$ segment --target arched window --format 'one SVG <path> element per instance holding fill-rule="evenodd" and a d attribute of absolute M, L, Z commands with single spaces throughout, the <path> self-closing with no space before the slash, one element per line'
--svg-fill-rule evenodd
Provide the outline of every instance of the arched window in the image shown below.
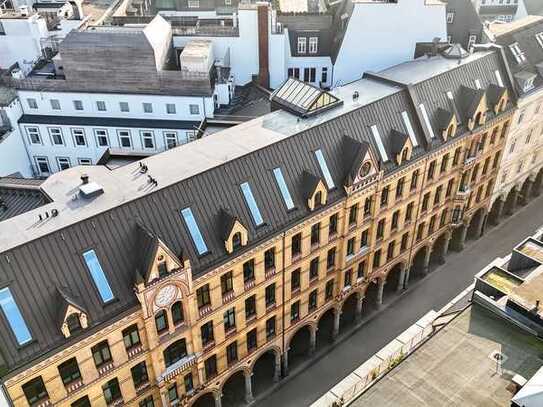
<path fill-rule="evenodd" d="M 82 328 L 80 321 L 79 315 L 75 313 L 71 313 L 66 319 L 66 321 L 70 335 L 73 335 L 83 329 Z"/>
<path fill-rule="evenodd" d="M 155 316 L 155 322 L 157 333 L 160 333 L 168 329 L 168 324 L 167 315 L 165 310 L 160 310 Z"/>
<path fill-rule="evenodd" d="M 454 126 L 455 128 L 454 124 L 452 124 L 448 127 L 447 132 L 447 139 L 448 139 L 452 138 L 454 134 L 453 135 L 454 131 Z"/>
<path fill-rule="evenodd" d="M 498 108 L 498 112 L 501 112 L 505 110 L 505 100 L 503 97 L 500 101 Z"/>
<path fill-rule="evenodd" d="M 242 236 L 240 232 L 236 232 L 233 236 L 232 239 L 232 247 L 234 251 L 242 247 Z"/>
<path fill-rule="evenodd" d="M 183 304 L 179 301 L 173 304 L 171 308 L 171 312 L 172 316 L 173 324 L 176 325 L 183 323 L 184 321 L 183 309 L 182 305 Z"/>
<path fill-rule="evenodd" d="M 317 207 L 322 204 L 322 193 L 323 192 L 319 191 L 315 194 L 314 201 L 314 206 Z"/>
<path fill-rule="evenodd" d="M 163 354 L 166 367 L 170 366 L 176 362 L 187 356 L 186 346 L 185 339 L 182 339 L 175 342 L 166 348 Z"/>
<path fill-rule="evenodd" d="M 478 112 L 475 117 L 475 126 L 477 126 L 481 124 L 481 122 L 482 112 Z"/>
<path fill-rule="evenodd" d="M 409 149 L 408 148 L 404 148 L 402 152 L 402 154 L 401 161 L 404 162 L 408 160 Z"/>

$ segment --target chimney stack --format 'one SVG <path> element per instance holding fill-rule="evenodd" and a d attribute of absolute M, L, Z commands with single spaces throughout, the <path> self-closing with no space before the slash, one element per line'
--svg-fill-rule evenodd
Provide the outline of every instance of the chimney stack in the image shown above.
<path fill-rule="evenodd" d="M 84 173 L 83 173 L 80 178 L 81 178 L 82 183 L 83 185 L 88 184 L 89 180 L 89 178 L 88 174 Z"/>
<path fill-rule="evenodd" d="M 269 48 L 268 50 L 269 35 L 268 12 L 269 8 L 268 4 L 258 3 L 257 8 L 258 36 L 258 48 L 259 66 L 258 83 L 263 87 L 269 89 Z"/>

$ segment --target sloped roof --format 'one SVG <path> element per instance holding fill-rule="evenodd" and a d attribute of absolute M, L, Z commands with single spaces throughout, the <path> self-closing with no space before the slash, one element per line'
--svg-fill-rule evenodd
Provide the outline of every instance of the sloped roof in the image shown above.
<path fill-rule="evenodd" d="M 58 326 L 60 327 L 64 321 L 65 315 L 67 310 L 70 305 L 74 307 L 82 312 L 85 312 L 85 310 L 78 298 L 77 299 L 70 293 L 66 287 L 57 287 L 58 299 Z"/>
<path fill-rule="evenodd" d="M 307 171 L 303 171 L 300 184 L 300 188 L 302 191 L 302 195 L 306 200 L 310 198 L 315 191 L 316 188 L 321 180 L 321 178 Z"/>
<path fill-rule="evenodd" d="M 393 147 L 392 130 L 406 132 L 401 112 L 405 111 L 413 127 L 419 146 L 414 148 L 411 161 L 442 145 L 441 139 L 426 147 L 419 117 L 405 87 L 365 78 L 330 93 L 345 102 L 336 108 L 305 118 L 280 110 L 182 146 L 145 159 L 149 174 L 159 181 L 157 186 L 149 185 L 145 174 L 140 175 L 138 163 L 128 164 L 113 171 L 97 166 L 72 168 L 53 175 L 43 183 L 42 188 L 55 202 L 45 205 L 44 210 L 59 209 L 59 216 L 37 225 L 37 210 L 6 220 L 0 229 L 0 284 L 8 284 L 35 340 L 23 348 L 18 347 L 5 319 L 0 314 L 0 340 L 10 371 L 69 343 L 56 326 L 56 286 L 66 286 L 88 311 L 90 333 L 109 322 L 117 316 L 139 306 L 133 291 L 134 273 L 147 261 L 134 254 L 156 241 L 141 241 L 141 225 L 174 253 L 181 253 L 190 260 L 194 279 L 231 260 L 217 231 L 217 214 L 225 207 L 247 227 L 249 242 L 238 254 L 244 253 L 283 230 L 306 219 L 311 214 L 305 203 L 306 183 L 301 182 L 305 173 L 322 176 L 314 151 L 320 148 L 337 188 L 328 191 L 328 206 L 345 197 L 345 190 L 341 187 L 345 179 L 344 135 L 360 143 L 366 143 L 376 157 L 377 146 L 370 127 L 375 124 L 379 129 L 384 147 L 389 153 Z M 426 79 L 420 79 L 413 87 L 413 92 L 426 106 L 432 122 L 438 107 L 447 108 L 449 89 L 458 98 L 460 85 L 469 86 L 477 77 L 484 88 L 495 81 L 494 71 L 502 68 L 499 55 L 493 52 L 485 52 L 481 55 L 474 54 L 446 70 L 432 58 L 414 62 L 422 72 L 426 65 Z M 82 256 L 90 248 L 94 249 L 117 300 L 104 307 Z M 180 213 L 186 207 L 191 208 L 209 250 L 205 256 L 199 256 Z M 104 193 L 92 200 L 72 199 L 79 186 L 81 171 L 86 171 L 91 180 L 102 185 Z M 266 225 L 255 227 L 239 186 L 248 181 Z M 282 167 L 296 210 L 287 210 L 271 169 Z M 385 174 L 397 171 L 399 167 L 392 159 L 380 165 Z M 355 91 L 360 93 L 356 100 L 350 97 Z M 493 113 L 489 113 L 489 121 L 493 120 Z M 508 90 L 510 85 L 503 74 Z"/>
<path fill-rule="evenodd" d="M 223 241 L 227 240 L 233 227 L 235 223 L 238 219 L 234 216 L 229 213 L 225 208 L 221 208 L 218 215 L 218 228 L 219 236 Z"/>
<path fill-rule="evenodd" d="M 449 125 L 451 121 L 455 114 L 451 111 L 440 108 L 438 108 L 436 116 L 436 121 L 438 125 L 438 129 L 446 129 Z"/>
<path fill-rule="evenodd" d="M 461 86 L 460 103 L 460 107 L 462 111 L 463 115 L 463 119 L 467 119 L 473 117 L 478 107 L 486 93 L 485 89 L 474 89 L 470 87 L 466 86 Z"/>
<path fill-rule="evenodd" d="M 38 187 L 44 180 L 29 180 L 21 178 L 8 177 L 0 178 L 0 222 L 40 207 L 50 201 Z"/>
<path fill-rule="evenodd" d="M 347 185 L 352 185 L 352 184 L 356 178 L 358 171 L 370 147 L 368 143 L 363 141 L 361 142 L 346 135 L 343 138 L 343 154 L 345 158 L 345 181 Z"/>
<path fill-rule="evenodd" d="M 392 141 L 391 146 L 391 150 L 395 156 L 396 155 L 399 154 L 403 149 L 409 137 L 405 132 L 400 132 L 394 129 L 391 132 L 391 133 L 390 137 Z"/>

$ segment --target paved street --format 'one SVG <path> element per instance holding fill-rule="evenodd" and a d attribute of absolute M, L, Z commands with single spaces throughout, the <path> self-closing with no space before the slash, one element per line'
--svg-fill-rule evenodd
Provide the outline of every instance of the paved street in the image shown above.
<path fill-rule="evenodd" d="M 299 407 L 309 405 L 340 380 L 431 309 L 438 310 L 470 284 L 478 271 L 496 257 L 504 255 L 511 251 L 512 247 L 543 223 L 543 195 L 531 201 L 526 207 L 520 207 L 512 217 L 506 218 L 496 227 L 490 227 L 482 238 L 476 241 L 467 242 L 466 247 L 462 253 L 450 252 L 446 264 L 436 269 L 423 280 L 417 283 L 400 297 L 372 319 L 355 333 L 333 349 L 329 353 L 296 376 L 292 377 L 265 399 L 255 404 L 260 407 L 294 406 Z"/>

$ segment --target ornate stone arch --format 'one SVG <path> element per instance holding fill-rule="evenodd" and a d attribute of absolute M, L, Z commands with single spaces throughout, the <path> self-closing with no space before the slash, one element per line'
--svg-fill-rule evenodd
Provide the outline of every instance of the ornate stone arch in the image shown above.
<path fill-rule="evenodd" d="M 247 366 L 242 365 L 227 374 L 221 381 L 219 388 L 220 393 L 224 392 L 223 391 L 223 388 L 227 381 L 231 378 L 236 374 L 240 372 L 241 372 L 245 375 L 249 375 L 251 374 L 251 370 L 249 370 Z"/>
<path fill-rule="evenodd" d="M 252 360 L 248 366 L 249 371 L 252 373 L 254 368 L 254 366 L 259 359 L 264 355 L 269 352 L 273 352 L 275 357 L 279 359 L 279 364 L 280 362 L 281 352 L 280 348 L 276 345 L 273 345 L 261 350 L 253 356 Z"/>
<path fill-rule="evenodd" d="M 298 327 L 294 330 L 290 332 L 285 342 L 287 344 L 286 348 L 288 349 L 290 348 L 290 344 L 295 335 L 307 326 L 310 330 L 316 330 L 317 329 L 315 321 L 306 321 L 306 322 Z"/>
<path fill-rule="evenodd" d="M 198 400 L 204 396 L 209 393 L 211 393 L 214 399 L 218 397 L 221 397 L 220 389 L 212 388 L 208 388 L 204 390 L 203 390 L 199 393 L 189 402 L 188 407 L 192 407 Z"/>

